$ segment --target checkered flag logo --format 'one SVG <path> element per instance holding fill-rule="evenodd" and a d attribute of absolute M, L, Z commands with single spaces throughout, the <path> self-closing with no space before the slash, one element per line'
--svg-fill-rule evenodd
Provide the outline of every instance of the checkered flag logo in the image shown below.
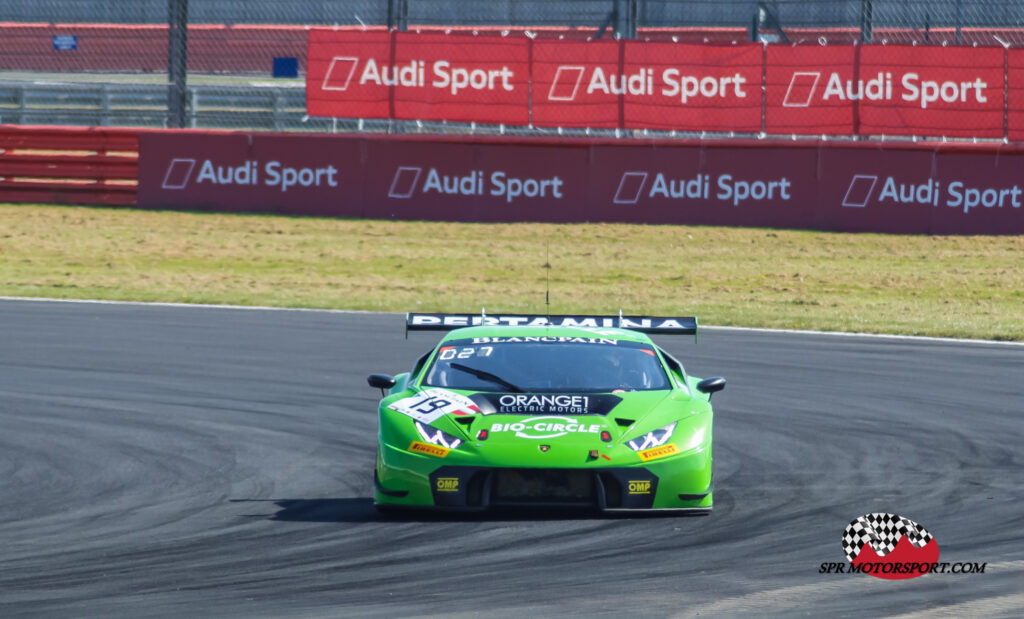
<path fill-rule="evenodd" d="M 925 528 L 913 521 L 894 514 L 882 513 L 871 513 L 860 517 L 852 522 L 845 530 L 842 545 L 847 558 L 851 563 L 856 559 L 865 545 L 869 545 L 879 557 L 884 557 L 893 551 L 902 537 L 907 537 L 916 548 L 923 548 L 934 538 Z"/>

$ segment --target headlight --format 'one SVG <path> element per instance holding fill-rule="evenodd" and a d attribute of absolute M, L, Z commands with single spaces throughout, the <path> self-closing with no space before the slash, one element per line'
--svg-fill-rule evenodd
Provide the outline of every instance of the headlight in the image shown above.
<path fill-rule="evenodd" d="M 661 428 L 654 430 L 634 439 L 627 441 L 627 445 L 633 450 L 638 452 L 664 445 L 670 439 L 677 424 L 674 422 Z"/>
<path fill-rule="evenodd" d="M 443 431 L 428 425 L 423 424 L 419 421 L 415 421 L 415 425 L 418 432 L 424 441 L 428 443 L 449 449 L 456 449 L 462 442 L 462 440 Z"/>

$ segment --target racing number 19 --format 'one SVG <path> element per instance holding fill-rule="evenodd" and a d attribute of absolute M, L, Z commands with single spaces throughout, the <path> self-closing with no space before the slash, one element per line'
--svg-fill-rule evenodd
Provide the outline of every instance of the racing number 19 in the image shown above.
<path fill-rule="evenodd" d="M 439 397 L 432 395 L 410 404 L 409 409 L 417 413 L 426 415 L 443 408 L 450 406 L 452 403 L 449 401 Z"/>

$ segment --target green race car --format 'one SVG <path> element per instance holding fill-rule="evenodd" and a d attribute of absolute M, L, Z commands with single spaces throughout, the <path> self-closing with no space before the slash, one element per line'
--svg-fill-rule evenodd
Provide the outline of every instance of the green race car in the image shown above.
<path fill-rule="evenodd" d="M 374 503 L 380 510 L 402 507 L 480 510 L 498 506 L 588 506 L 603 510 L 676 510 L 705 514 L 712 509 L 712 394 L 726 386 L 723 378 L 698 379 L 687 375 L 681 363 L 652 342 L 647 333 L 696 334 L 697 320 L 689 317 L 408 314 L 406 330 L 449 331 L 436 347 L 420 358 L 409 372 L 396 375 L 372 374 L 368 384 L 381 389 Z"/>

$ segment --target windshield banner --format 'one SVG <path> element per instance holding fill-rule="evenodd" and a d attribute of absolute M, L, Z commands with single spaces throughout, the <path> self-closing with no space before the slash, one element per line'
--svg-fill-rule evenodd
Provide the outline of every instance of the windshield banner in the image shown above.
<path fill-rule="evenodd" d="M 695 334 L 697 330 L 697 319 L 693 317 L 610 316 L 580 315 L 533 315 L 511 314 L 497 315 L 475 314 L 442 314 L 408 313 L 406 323 L 407 331 L 417 330 L 444 331 L 471 326 L 514 326 L 537 327 L 555 326 L 589 328 L 620 328 L 646 332 L 685 334 Z"/>

